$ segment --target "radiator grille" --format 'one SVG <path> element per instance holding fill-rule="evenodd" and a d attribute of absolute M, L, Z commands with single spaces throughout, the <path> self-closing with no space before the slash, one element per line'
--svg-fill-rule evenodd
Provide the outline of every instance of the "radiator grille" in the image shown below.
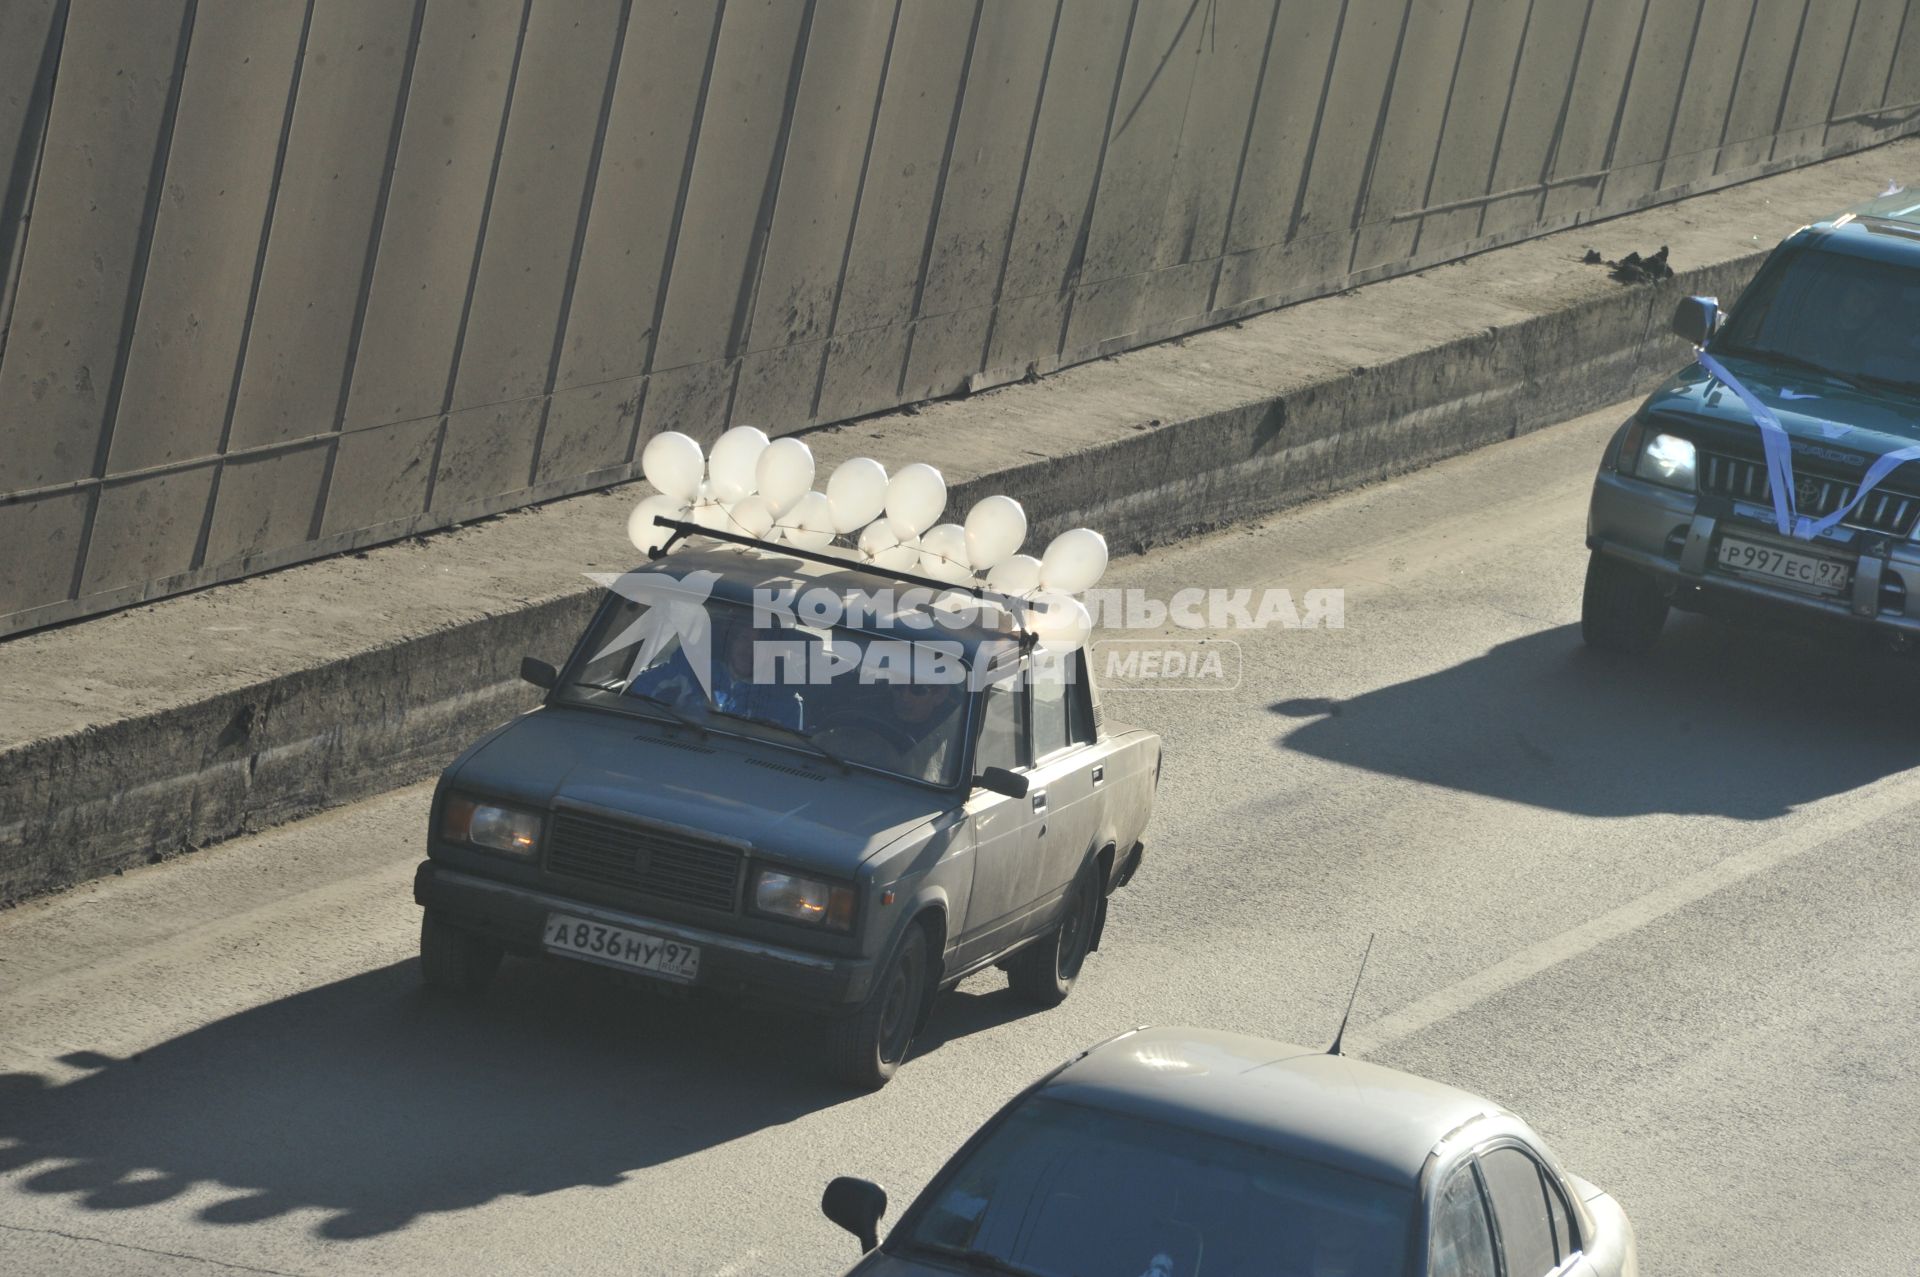
<path fill-rule="evenodd" d="M 738 912 L 743 855 L 736 849 L 695 839 L 670 831 L 572 811 L 556 812 L 548 845 L 546 865 L 551 873 L 664 900 L 728 912 Z"/>
<path fill-rule="evenodd" d="M 1755 459 L 1705 452 L 1701 453 L 1699 477 L 1702 492 L 1761 505 L 1772 505 L 1772 486 L 1765 464 Z M 1920 495 L 1889 491 L 1884 486 L 1876 488 L 1843 522 L 1849 526 L 1898 537 L 1910 533 L 1920 504 Z M 1828 476 L 1797 472 L 1796 510 L 1805 517 L 1822 518 L 1852 501 L 1856 484 Z"/>

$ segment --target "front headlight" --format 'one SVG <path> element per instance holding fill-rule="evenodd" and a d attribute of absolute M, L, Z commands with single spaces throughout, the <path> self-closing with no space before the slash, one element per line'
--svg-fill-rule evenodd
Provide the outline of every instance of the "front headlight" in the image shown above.
<path fill-rule="evenodd" d="M 753 893 L 753 907 L 758 913 L 813 925 L 823 925 L 830 929 L 844 931 L 851 928 L 855 895 L 852 888 L 776 870 L 762 869 L 756 875 Z"/>
<path fill-rule="evenodd" d="M 1691 441 L 1664 433 L 1650 433 L 1645 438 L 1634 466 L 1634 473 L 1641 479 L 1692 492 L 1696 486 L 1696 447 Z"/>
<path fill-rule="evenodd" d="M 517 855 L 530 856 L 536 851 L 541 818 L 535 813 L 454 796 L 445 803 L 442 827 L 443 836 L 448 840 Z"/>

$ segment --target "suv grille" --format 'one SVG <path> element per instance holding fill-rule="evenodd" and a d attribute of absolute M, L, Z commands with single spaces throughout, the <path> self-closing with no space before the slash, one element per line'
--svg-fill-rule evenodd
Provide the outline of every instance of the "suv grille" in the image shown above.
<path fill-rule="evenodd" d="M 657 898 L 727 912 L 737 912 L 743 855 L 735 848 L 703 842 L 669 831 L 563 809 L 554 815 L 546 860 L 548 872 Z"/>
<path fill-rule="evenodd" d="M 1702 451 L 1699 478 L 1702 492 L 1769 506 L 1772 500 L 1771 483 L 1763 461 Z M 1920 496 L 1878 488 L 1844 521 L 1846 525 L 1884 534 L 1906 536 L 1912 528 L 1916 512 L 1920 510 Z M 1826 516 L 1853 499 L 1855 484 L 1826 476 L 1797 472 L 1796 507 L 1801 514 L 1816 518 Z"/>

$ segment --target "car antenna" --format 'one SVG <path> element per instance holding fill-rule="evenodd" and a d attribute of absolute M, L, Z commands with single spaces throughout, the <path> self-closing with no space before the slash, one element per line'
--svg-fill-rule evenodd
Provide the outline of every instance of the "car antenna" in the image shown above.
<path fill-rule="evenodd" d="M 1341 1048 L 1344 1035 L 1371 950 L 1376 934 L 1370 932 L 1368 941 L 1345 1012 L 1336 1035 L 1326 1053 L 1337 1057 L 1342 1054 Z"/>

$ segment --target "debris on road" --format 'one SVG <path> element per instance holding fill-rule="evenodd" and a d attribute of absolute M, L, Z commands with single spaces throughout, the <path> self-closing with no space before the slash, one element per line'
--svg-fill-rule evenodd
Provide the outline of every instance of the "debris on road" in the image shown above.
<path fill-rule="evenodd" d="M 1611 268 L 1610 276 L 1617 281 L 1628 284 L 1651 283 L 1672 278 L 1674 273 L 1668 262 L 1668 247 L 1663 245 L 1658 251 L 1644 258 L 1635 251 L 1616 261 L 1604 259 L 1597 250 L 1588 249 L 1581 260 L 1586 264 L 1604 264 Z"/>

